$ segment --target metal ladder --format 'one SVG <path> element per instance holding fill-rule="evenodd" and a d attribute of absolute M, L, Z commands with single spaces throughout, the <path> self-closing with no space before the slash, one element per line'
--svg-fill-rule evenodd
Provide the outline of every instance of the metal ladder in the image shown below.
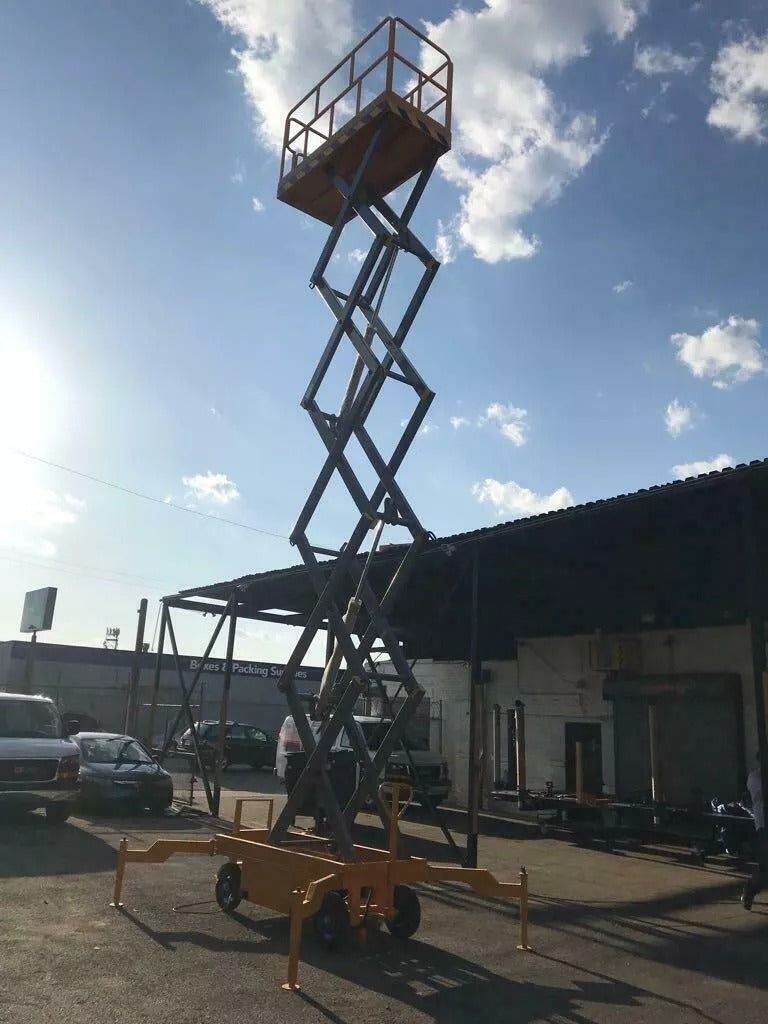
<path fill-rule="evenodd" d="M 383 198 L 371 193 L 365 181 L 383 134 L 381 127 L 374 133 L 353 176 L 344 178 L 330 165 L 325 171 L 342 198 L 341 207 L 310 280 L 337 320 L 301 402 L 327 450 L 327 457 L 292 531 L 291 541 L 299 550 L 318 600 L 277 684 L 286 698 L 308 760 L 270 834 L 270 843 L 282 843 L 310 788 L 316 785 L 333 834 L 337 854 L 350 861 L 355 858 L 350 826 L 367 795 L 373 801 L 386 828 L 391 814 L 378 793 L 379 777 L 424 695 L 388 620 L 418 556 L 430 539 L 394 478 L 424 420 L 434 396 L 402 349 L 407 335 L 440 265 L 408 226 L 437 161 L 438 153 L 421 170 L 399 216 Z M 318 631 L 326 627 L 336 643 L 330 666 L 345 658 L 345 668 L 337 681 L 326 671 L 321 724 L 316 736 L 293 678 Z M 416 405 L 389 460 L 382 456 L 365 424 L 387 379 L 414 390 Z M 340 476 L 360 515 L 348 541 L 337 551 L 313 543 L 309 535 L 312 519 L 336 472 Z M 353 712 L 357 697 L 367 688 L 382 689 L 388 681 L 399 684 L 407 696 L 372 758 Z M 351 289 L 347 294 L 331 286 L 325 277 L 346 224 L 356 214 L 374 236 Z M 400 253 L 415 257 L 422 265 L 421 275 L 403 315 L 393 330 L 385 325 L 380 310 Z M 340 807 L 327 772 L 327 756 L 344 728 L 360 765 L 359 783 L 345 807 Z M 316 398 L 344 343 L 355 349 L 356 361 L 337 413 L 322 411 Z M 389 549 L 394 565 L 385 586 L 374 589 L 371 570 L 385 527 L 401 527 L 411 536 L 406 544 Z M 367 494 L 347 455 L 354 438 L 378 479 L 372 493 Z M 373 644 L 388 657 L 394 671 L 383 674 L 377 670 L 372 653 Z M 329 572 L 317 556 L 333 558 Z M 360 331 L 353 316 L 361 314 L 365 329 Z M 363 617 L 361 629 L 354 630 L 358 617 Z M 373 351 L 378 341 L 382 356 Z"/>

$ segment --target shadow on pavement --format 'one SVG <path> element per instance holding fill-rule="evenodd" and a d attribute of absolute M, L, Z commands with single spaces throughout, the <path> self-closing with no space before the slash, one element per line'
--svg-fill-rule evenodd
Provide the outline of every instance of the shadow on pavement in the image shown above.
<path fill-rule="evenodd" d="M 423 857 L 431 861 L 456 863 L 450 847 L 443 839 L 433 840 L 401 833 L 399 847 L 399 853 L 401 857 Z M 387 838 L 380 824 L 376 825 L 369 825 L 356 822 L 353 831 L 353 838 L 356 843 L 381 848 L 387 848 Z"/>
<path fill-rule="evenodd" d="M 77 874 L 113 870 L 115 863 L 115 851 L 108 843 L 71 822 L 61 825 L 51 825 L 42 815 L 30 813 L 13 821 L 0 823 L 0 877 L 6 878 Z"/>
<path fill-rule="evenodd" d="M 515 1024 L 552 1019 L 568 1024 L 584 1024 L 600 1017 L 585 1014 L 583 1003 L 634 1008 L 651 999 L 692 1012 L 705 1020 L 711 1020 L 692 1007 L 604 974 L 598 974 L 561 961 L 553 961 L 569 968 L 568 987 L 513 980 L 502 976 L 473 961 L 415 939 L 404 943 L 390 937 L 385 930 L 371 929 L 363 943 L 358 933 L 352 933 L 341 949 L 331 952 L 316 944 L 307 925 L 303 938 L 299 981 L 306 986 L 297 996 L 334 1024 L 358 1024 L 354 1009 L 342 1015 L 311 994 L 311 982 L 307 978 L 308 966 L 355 986 L 375 992 L 394 1002 L 412 1008 L 414 1017 L 422 1014 L 435 1021 L 462 1024 L 515 1020 Z M 243 938 L 228 939 L 198 931 L 158 932 L 125 910 L 124 915 L 151 940 L 170 952 L 189 943 L 215 953 L 277 954 L 288 958 L 288 921 L 284 918 L 254 919 L 235 912 L 230 918 L 242 926 Z M 283 963 L 274 978 L 275 987 L 283 982 Z M 585 979 L 572 978 L 572 973 L 588 975 Z"/>

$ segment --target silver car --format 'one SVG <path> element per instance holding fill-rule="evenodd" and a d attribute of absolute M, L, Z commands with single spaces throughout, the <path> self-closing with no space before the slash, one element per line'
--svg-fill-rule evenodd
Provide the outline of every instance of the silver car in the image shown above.
<path fill-rule="evenodd" d="M 66 729 L 56 706 L 48 697 L 0 692 L 0 821 L 6 809 L 32 810 L 43 806 L 50 821 L 64 823 L 72 812 L 78 794 L 79 748 L 69 737 L 68 731 L 77 731 L 78 722 L 71 722 Z"/>

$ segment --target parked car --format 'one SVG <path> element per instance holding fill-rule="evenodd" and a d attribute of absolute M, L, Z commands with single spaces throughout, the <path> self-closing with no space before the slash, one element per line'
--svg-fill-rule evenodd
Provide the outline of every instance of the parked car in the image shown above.
<path fill-rule="evenodd" d="M 275 738 L 258 726 L 235 722 L 226 722 L 224 754 L 224 768 L 234 765 L 248 765 L 256 769 L 267 767 L 271 768 L 275 765 L 276 743 Z M 207 765 L 213 765 L 217 748 L 219 729 L 219 721 L 202 721 L 196 726 L 201 754 Z M 188 756 L 194 752 L 191 730 L 187 729 L 180 737 L 177 746 L 177 751 Z"/>
<path fill-rule="evenodd" d="M 418 774 L 418 786 L 415 781 L 410 761 L 402 744 L 398 745 L 389 758 L 386 770 L 382 774 L 383 778 L 391 777 L 408 778 L 414 785 L 414 802 L 427 804 L 427 799 L 436 807 L 445 800 L 451 789 L 447 762 L 443 756 L 425 749 L 417 749 L 421 745 L 411 741 L 408 746 L 414 766 Z M 285 785 L 286 779 L 287 755 L 303 750 L 292 715 L 284 720 L 278 739 L 275 763 L 276 774 Z M 373 757 L 390 726 L 392 720 L 376 717 L 355 715 L 354 718 L 362 730 L 369 751 Z M 331 751 L 352 749 L 346 730 L 342 730 Z M 320 724 L 309 721 L 315 735 L 319 732 Z"/>
<path fill-rule="evenodd" d="M 0 693 L 0 818 L 4 808 L 31 810 L 43 807 L 50 822 L 64 823 L 75 808 L 80 756 L 78 747 L 70 738 L 54 702 L 47 697 L 10 693 Z M 69 728 L 77 732 L 78 724 L 71 722 Z"/>
<path fill-rule="evenodd" d="M 85 806 L 130 805 L 149 808 L 153 813 L 161 813 L 171 805 L 173 797 L 173 783 L 171 775 L 158 764 L 142 743 L 132 737 L 120 734 L 101 732 L 81 732 L 73 737 L 80 751 L 80 800 Z"/>

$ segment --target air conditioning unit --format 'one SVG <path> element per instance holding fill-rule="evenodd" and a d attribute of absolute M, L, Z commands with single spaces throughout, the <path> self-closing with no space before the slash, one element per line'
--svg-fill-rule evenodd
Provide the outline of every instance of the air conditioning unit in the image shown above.
<path fill-rule="evenodd" d="M 594 671 L 612 671 L 641 672 L 641 655 L 642 651 L 640 638 L 634 637 L 614 637 L 596 636 L 589 641 L 589 656 L 590 668 Z"/>

